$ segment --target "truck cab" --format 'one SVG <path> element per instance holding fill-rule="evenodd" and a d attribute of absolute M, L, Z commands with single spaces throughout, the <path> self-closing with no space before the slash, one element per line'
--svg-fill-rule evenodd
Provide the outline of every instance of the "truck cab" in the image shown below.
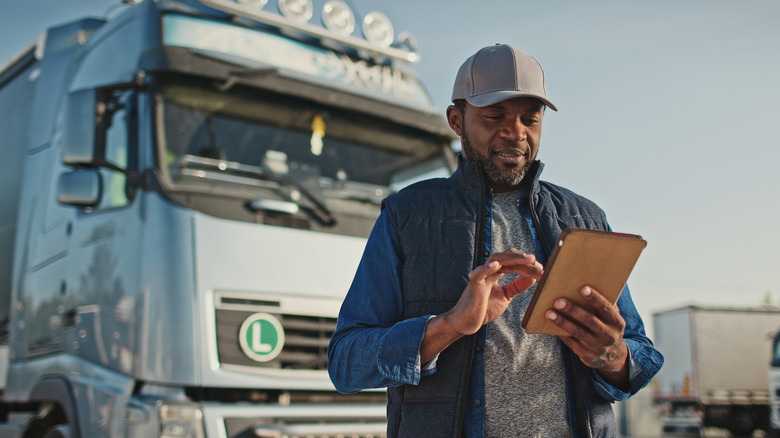
<path fill-rule="evenodd" d="M 419 58 L 409 35 L 396 36 L 388 19 L 380 13 L 365 14 L 358 30 L 356 12 L 342 2 L 218 0 L 144 0 L 109 19 L 85 19 L 52 28 L 0 71 L 0 108 L 16 115 L 0 121 L 0 141 L 9 155 L 1 169 L 9 190 L 0 199 L 8 214 L 2 217 L 2 309 L 7 335 L 0 356 L 6 371 L 0 436 L 137 437 L 211 437 L 384 436 L 384 391 L 338 395 L 327 377 L 326 349 L 337 315 L 384 197 L 417 180 L 449 175 L 455 164 L 450 130 L 410 66 Z"/>
<path fill-rule="evenodd" d="M 773 335 L 772 343 L 771 360 L 769 370 L 769 374 L 768 378 L 769 384 L 768 392 L 770 401 L 770 415 L 769 413 L 770 436 L 780 436 L 780 330 Z"/>

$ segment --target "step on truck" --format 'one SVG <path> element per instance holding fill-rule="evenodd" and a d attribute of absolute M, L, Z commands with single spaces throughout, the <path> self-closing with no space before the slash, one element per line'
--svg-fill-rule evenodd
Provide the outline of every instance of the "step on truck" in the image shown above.
<path fill-rule="evenodd" d="M 0 437 L 244 438 L 249 437 L 377 437 L 385 435 L 385 392 L 338 395 L 327 377 L 326 348 L 342 301 L 384 197 L 419 178 L 448 175 L 455 164 L 451 132 L 411 67 L 419 56 L 411 35 L 395 33 L 386 15 L 376 12 L 361 14 L 342 1 L 274 0 L 146 0 L 123 6 L 108 19 L 86 18 L 47 29 L 32 45 L 0 68 L 0 287 Z"/>

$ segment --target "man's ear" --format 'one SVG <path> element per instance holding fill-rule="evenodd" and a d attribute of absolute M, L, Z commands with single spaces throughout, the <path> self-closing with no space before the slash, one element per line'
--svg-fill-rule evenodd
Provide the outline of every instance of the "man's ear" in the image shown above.
<path fill-rule="evenodd" d="M 446 114 L 449 125 L 456 135 L 462 136 L 463 114 L 454 105 L 450 105 L 447 109 Z"/>

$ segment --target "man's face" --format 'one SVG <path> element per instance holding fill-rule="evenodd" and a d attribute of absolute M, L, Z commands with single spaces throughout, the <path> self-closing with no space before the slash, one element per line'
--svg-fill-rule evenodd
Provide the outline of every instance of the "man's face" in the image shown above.
<path fill-rule="evenodd" d="M 523 97 L 508 100 L 486 107 L 474 107 L 467 103 L 463 114 L 452 106 L 448 111 L 448 119 L 452 128 L 461 138 L 464 159 L 478 162 L 482 165 L 489 183 L 495 192 L 509 191 L 519 186 L 538 153 L 544 110 L 543 104 L 536 99 Z"/>

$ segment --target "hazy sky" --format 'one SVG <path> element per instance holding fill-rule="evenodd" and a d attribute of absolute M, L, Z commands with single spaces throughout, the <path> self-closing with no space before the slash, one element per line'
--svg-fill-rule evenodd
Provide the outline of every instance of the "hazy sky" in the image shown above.
<path fill-rule="evenodd" d="M 511 43 L 535 56 L 545 69 L 550 97 L 560 110 L 546 114 L 539 158 L 547 164 L 542 178 L 566 186 L 594 200 L 606 210 L 614 231 L 641 234 L 649 243 L 630 280 L 633 297 L 648 323 L 651 313 L 689 304 L 754 306 L 762 303 L 768 292 L 775 303 L 780 303 L 780 137 L 775 132 L 780 109 L 780 1 L 772 0 L 537 1 L 352 0 L 361 15 L 377 9 L 391 18 L 397 31 L 408 30 L 416 36 L 423 60 L 415 66 L 442 113 L 448 104 L 455 72 L 463 61 L 481 47 L 499 42 Z M 0 65 L 27 45 L 48 26 L 85 15 L 101 16 L 119 4 L 119 0 L 0 0 Z M 314 0 L 316 8 L 325 2 Z"/>

